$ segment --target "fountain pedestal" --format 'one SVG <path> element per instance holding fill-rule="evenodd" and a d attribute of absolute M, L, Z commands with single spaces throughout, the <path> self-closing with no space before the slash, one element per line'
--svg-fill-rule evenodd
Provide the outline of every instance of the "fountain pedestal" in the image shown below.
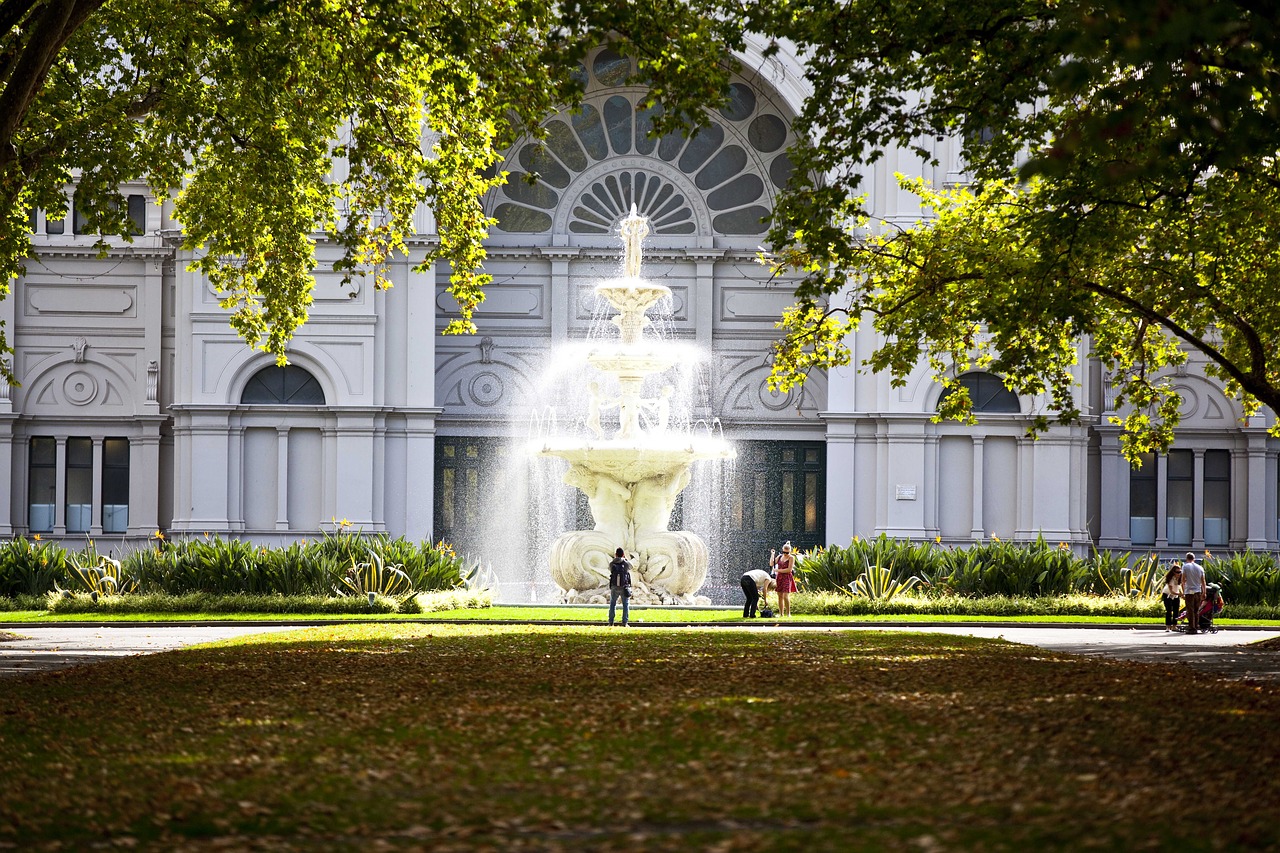
<path fill-rule="evenodd" d="M 648 229 L 647 221 L 633 210 L 622 223 L 624 278 L 600 284 L 596 289 L 619 313 L 611 320 L 621 333 L 618 345 L 600 347 L 587 357 L 588 363 L 615 380 L 620 393 L 606 399 L 597 383 L 591 383 L 587 424 L 593 439 L 547 440 L 539 454 L 561 458 L 571 463 L 563 481 L 586 494 L 595 522 L 594 530 L 567 532 L 554 541 L 550 554 L 551 574 L 567 602 L 606 599 L 610 564 L 618 547 L 623 548 L 632 564 L 633 600 L 638 603 L 692 603 L 708 572 L 709 554 L 705 542 L 693 532 L 667 530 L 678 495 L 689 484 L 691 466 L 700 459 L 731 459 L 735 454 L 722 438 L 675 433 L 669 430 L 671 386 L 664 387 L 658 397 L 643 397 L 644 380 L 673 366 L 679 357 L 641 336 L 648 323 L 647 309 L 671 291 L 666 287 L 640 278 L 640 245 Z M 618 411 L 618 430 L 607 439 L 599 422 L 602 410 Z"/>

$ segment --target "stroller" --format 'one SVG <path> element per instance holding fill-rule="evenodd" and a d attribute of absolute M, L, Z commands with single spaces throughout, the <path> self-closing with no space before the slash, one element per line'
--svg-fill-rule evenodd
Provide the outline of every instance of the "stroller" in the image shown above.
<path fill-rule="evenodd" d="M 1206 587 L 1206 593 L 1199 612 L 1199 628 L 1202 633 L 1215 633 L 1219 630 L 1214 624 L 1214 618 L 1224 609 L 1224 600 L 1221 593 L 1221 585 L 1214 583 L 1209 583 Z M 1187 624 L 1187 614 L 1185 607 L 1179 614 L 1180 630 L 1186 630 Z"/>

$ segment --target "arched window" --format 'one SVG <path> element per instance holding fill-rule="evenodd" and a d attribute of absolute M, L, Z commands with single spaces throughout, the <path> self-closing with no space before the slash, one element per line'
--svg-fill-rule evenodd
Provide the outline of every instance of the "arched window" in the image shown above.
<path fill-rule="evenodd" d="M 999 377 L 986 372 L 970 372 L 959 377 L 960 384 L 968 390 L 972 405 L 972 410 L 975 414 L 986 413 L 1010 413 L 1017 414 L 1021 412 L 1021 406 L 1016 395 L 1007 389 Z M 945 394 L 939 401 L 939 405 L 947 398 Z"/>
<path fill-rule="evenodd" d="M 775 192 L 786 185 L 793 167 L 785 148 L 791 140 L 788 122 L 772 102 L 742 80 L 731 84 L 729 103 L 708 117 L 708 124 L 690 137 L 676 131 L 656 139 L 649 135 L 659 108 L 643 106 L 644 90 L 625 84 L 634 70 L 632 60 L 605 46 L 577 71 L 588 92 L 579 110 L 562 113 L 545 122 L 543 141 L 527 141 L 513 149 L 505 166 L 511 177 L 490 199 L 499 232 L 532 234 L 550 231 L 557 211 L 567 211 L 566 226 L 571 234 L 600 237 L 616 231 L 618 221 L 634 205 L 658 235 L 688 235 L 696 232 L 694 207 L 705 206 L 714 232 L 731 236 L 757 236 L 766 232 Z M 575 181 L 577 176 L 620 158 L 627 158 L 583 186 Z M 684 176 L 683 190 L 669 178 L 676 171 Z M 696 205 L 684 193 L 697 191 L 703 198 Z"/>
<path fill-rule="evenodd" d="M 317 380 L 306 370 L 295 365 L 281 367 L 273 365 L 259 370 L 247 383 L 241 397 L 241 404 L 290 405 L 322 405 L 326 403 L 324 392 Z"/>

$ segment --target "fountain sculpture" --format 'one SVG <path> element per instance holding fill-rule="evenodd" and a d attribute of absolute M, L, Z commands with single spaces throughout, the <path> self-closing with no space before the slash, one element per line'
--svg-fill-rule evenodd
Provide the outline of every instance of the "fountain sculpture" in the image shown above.
<path fill-rule="evenodd" d="M 598 284 L 596 291 L 619 313 L 611 319 L 621 334 L 617 345 L 594 348 L 586 361 L 610 380 L 590 382 L 586 427 L 589 437 L 545 440 L 538 449 L 541 455 L 562 458 L 570 464 L 563 481 L 585 493 L 595 522 L 595 529 L 563 533 L 552 545 L 550 559 L 551 574 L 566 602 L 589 601 L 607 593 L 610 562 L 617 547 L 624 548 L 633 567 L 633 600 L 639 603 L 693 603 L 707 575 L 709 560 L 707 544 L 693 532 L 667 529 L 678 496 L 690 481 L 692 466 L 697 460 L 734 458 L 732 448 L 709 428 L 701 433 L 673 428 L 671 421 L 673 385 L 662 385 L 656 395 L 645 397 L 645 381 L 676 365 L 682 355 L 658 339 L 642 335 L 651 322 L 646 311 L 671 291 L 664 285 L 644 280 L 641 275 L 641 247 L 650 225 L 633 207 L 619 227 L 623 243 L 623 277 Z M 601 425 L 601 414 L 616 411 L 618 427 L 610 436 Z"/>

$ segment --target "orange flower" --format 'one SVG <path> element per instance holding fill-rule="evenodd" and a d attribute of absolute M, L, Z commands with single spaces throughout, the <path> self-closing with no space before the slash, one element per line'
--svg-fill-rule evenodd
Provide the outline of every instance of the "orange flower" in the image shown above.
<path fill-rule="evenodd" d="M 166 538 L 161 530 L 157 529 L 150 538 L 163 541 Z"/>
<path fill-rule="evenodd" d="M 38 533 L 34 533 L 32 538 L 36 541 L 41 541 L 42 536 Z"/>

